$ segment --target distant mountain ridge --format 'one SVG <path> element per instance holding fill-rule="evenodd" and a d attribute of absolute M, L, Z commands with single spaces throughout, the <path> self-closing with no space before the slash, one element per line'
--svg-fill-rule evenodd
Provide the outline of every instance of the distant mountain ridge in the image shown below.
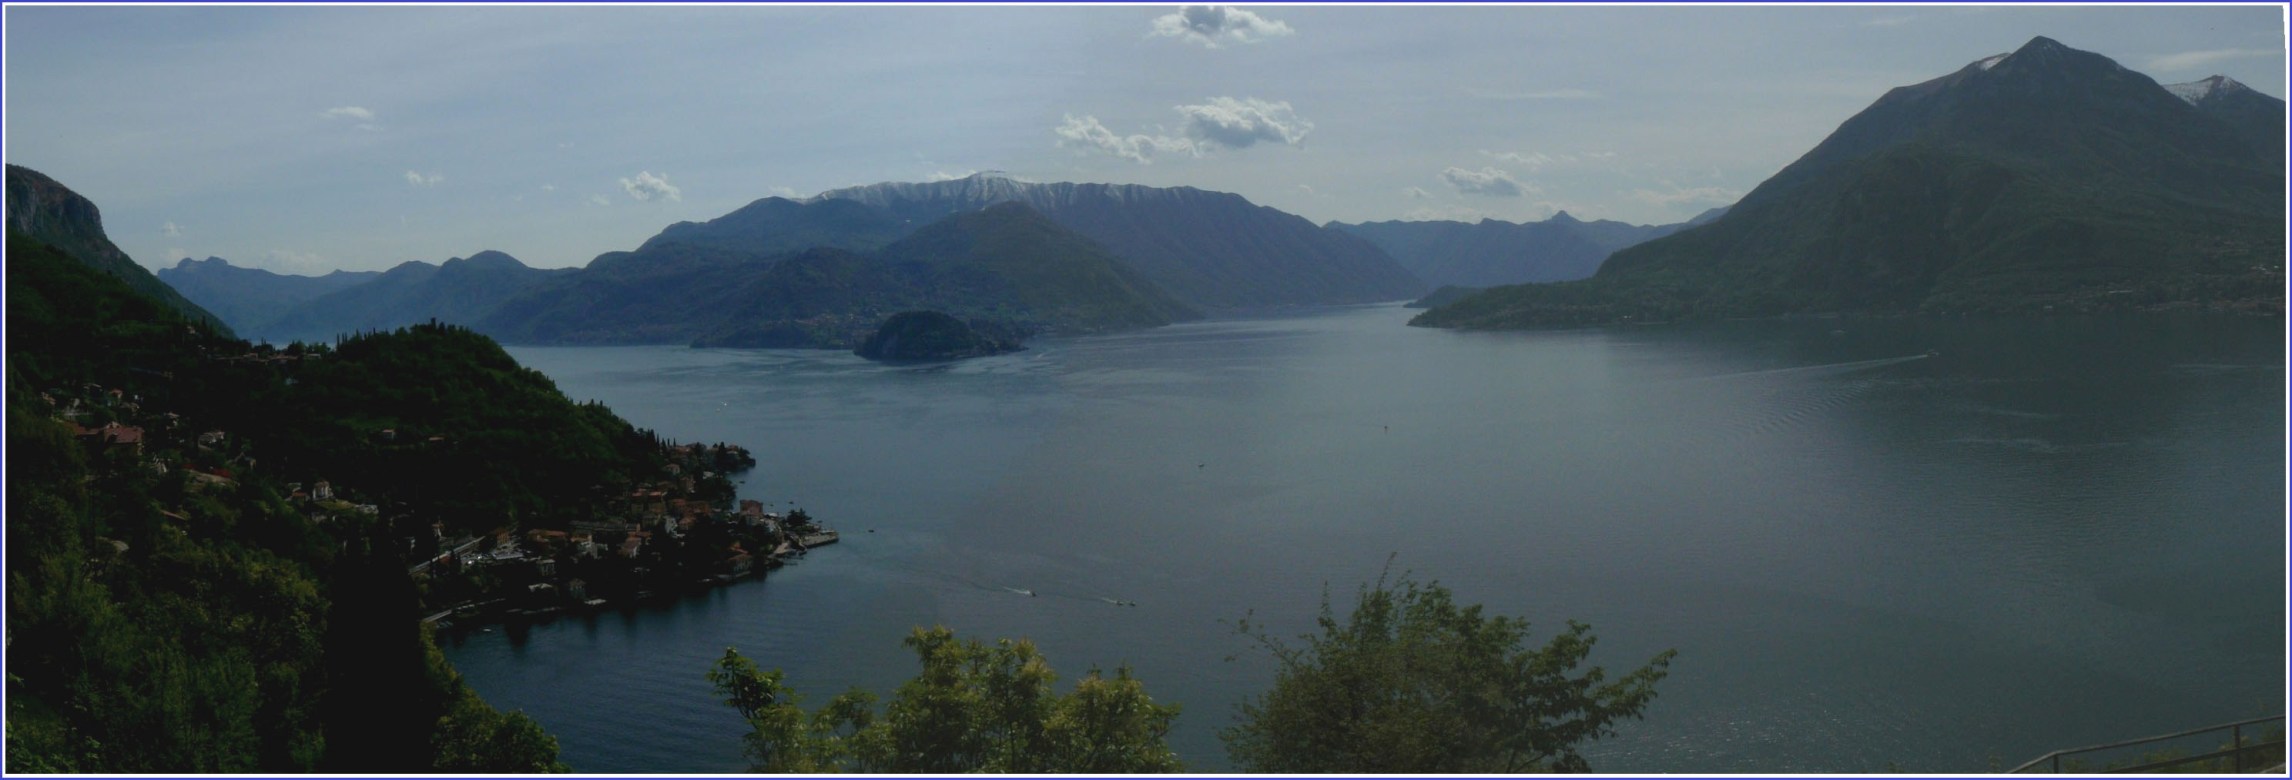
<path fill-rule="evenodd" d="M 173 267 L 157 271 L 157 278 L 199 305 L 219 316 L 243 338 L 266 339 L 273 335 L 267 326 L 293 308 L 315 298 L 379 278 L 381 272 L 334 271 L 322 276 L 281 274 L 262 269 L 235 266 L 217 256 L 198 261 L 185 257 Z"/>
<path fill-rule="evenodd" d="M 891 314 L 911 310 L 932 310 L 965 319 L 997 323 L 1025 332 L 1075 334 L 1160 326 L 1199 315 L 1091 241 L 1060 226 L 1021 202 L 1003 202 L 981 210 L 945 217 L 869 256 L 829 249 L 812 249 L 772 266 L 734 298 L 729 318 L 695 341 L 705 346 L 857 346 Z"/>
<path fill-rule="evenodd" d="M 1419 278 L 1434 286 L 1487 287 L 1519 283 L 1565 281 L 1590 277 L 1610 254 L 1620 249 L 1665 236 L 1696 224 L 1637 225 L 1607 220 L 1584 222 L 1562 210 L 1544 221 L 1521 223 L 1484 219 L 1477 223 L 1453 221 L 1390 221 L 1353 224 L 1330 222 L 1327 227 L 1354 234 L 1376 245 Z"/>
<path fill-rule="evenodd" d="M 505 253 L 489 250 L 435 265 L 420 261 L 405 262 L 365 282 L 316 297 L 286 311 L 264 328 L 289 339 L 322 340 L 349 333 L 391 329 L 435 320 L 459 325 L 480 321 L 504 301 L 554 279 L 577 273 L 574 269 L 533 269 Z"/>
<path fill-rule="evenodd" d="M 847 346 L 896 310 L 929 309 L 1024 329 L 1074 334 L 1155 325 L 1197 317 L 1201 308 L 1357 303 L 1409 297 L 1425 286 L 1371 243 L 1227 193 L 1130 185 L 1022 183 L 993 175 L 944 182 L 876 185 L 832 191 L 804 201 L 765 197 L 713 220 L 672 224 L 632 251 L 604 253 L 582 268 L 540 272 L 492 251 L 444 264 L 406 263 L 359 283 L 299 300 L 263 326 L 283 338 L 313 338 L 435 319 L 464 324 L 509 343 L 698 343 L 755 346 Z"/>
<path fill-rule="evenodd" d="M 477 329 L 504 339 L 530 343 L 680 343 L 748 347 L 850 347 L 874 331 L 884 317 L 909 309 L 933 309 L 968 318 L 999 322 L 1022 330 L 1072 334 L 1155 326 L 1198 315 L 1085 238 L 1053 223 L 1020 202 L 946 217 L 870 253 L 823 246 L 768 257 L 707 242 L 649 241 L 635 252 L 605 254 L 581 271 L 547 281 L 506 299 L 477 320 Z M 815 206 L 781 201 L 767 207 L 786 215 Z M 830 209 L 869 208 L 849 201 L 828 201 Z"/>
<path fill-rule="evenodd" d="M 2280 128 L 2273 155 L 2246 130 L 2107 58 L 2039 36 L 2011 54 L 1985 58 L 1940 78 L 1891 90 L 1795 162 L 1762 183 L 1719 220 L 1616 252 L 1590 280 L 1497 288 L 1430 310 L 1413 321 L 1419 325 L 1488 328 L 1825 312 L 2108 310 L 2192 305 L 2283 311 L 2284 193 Z M 2215 86 L 2211 92 L 2258 97 L 2281 118 L 2283 101 Z"/>
<path fill-rule="evenodd" d="M 192 319 L 210 323 L 229 336 L 232 330 L 225 320 L 192 301 L 142 267 L 111 242 L 103 228 L 100 210 L 89 200 L 42 173 L 13 164 L 5 165 L 7 232 L 51 246 L 101 272 L 118 279 L 136 291 L 157 299 Z"/>
<path fill-rule="evenodd" d="M 706 223 L 680 222 L 669 226 L 640 246 L 638 252 L 679 244 L 765 256 L 795 252 L 820 246 L 859 251 L 873 250 L 900 238 L 930 220 L 910 224 L 890 212 L 845 199 L 797 201 L 769 196 Z"/>
<path fill-rule="evenodd" d="M 1239 195 L 1191 188 L 1087 183 L 1029 183 L 993 174 L 979 174 L 961 179 L 923 183 L 884 183 L 826 191 L 809 200 L 812 204 L 844 199 L 880 208 L 917 226 L 1005 201 L 1022 202 L 1057 223 L 1097 242 L 1131 267 L 1190 306 L 1215 309 L 1359 303 L 1400 299 L 1423 293 L 1428 286 L 1367 241 L 1249 201 Z"/>

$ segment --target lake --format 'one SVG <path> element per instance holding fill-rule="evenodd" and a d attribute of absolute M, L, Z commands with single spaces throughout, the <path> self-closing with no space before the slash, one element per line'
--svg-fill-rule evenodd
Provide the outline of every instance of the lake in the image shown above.
<path fill-rule="evenodd" d="M 1680 651 L 1646 716 L 1586 752 L 1603 772 L 1984 772 L 2053 750 L 2283 713 L 2286 680 L 2284 322 L 2216 317 L 1798 320 L 1517 333 L 1462 333 L 1404 327 L 1411 310 L 1385 305 L 1306 310 L 1099 337 L 1042 340 L 1023 353 L 944 364 L 887 367 L 838 352 L 672 348 L 512 348 L 576 400 L 596 399 L 669 438 L 746 444 L 759 459 L 742 495 L 806 509 L 845 539 L 771 575 L 663 605 L 440 636 L 450 659 L 489 702 L 527 711 L 561 739 L 563 759 L 582 772 L 742 772 L 741 723 L 702 677 L 728 645 L 788 677 L 813 705 L 855 684 L 886 693 L 917 668 L 900 641 L 912 627 L 944 624 L 969 637 L 1031 637 L 1068 684 L 1089 668 L 1130 664 L 1158 700 L 1183 704 L 1171 744 L 1194 771 L 1230 769 L 1216 732 L 1272 672 L 1231 624 L 1248 615 L 1287 636 L 1308 630 L 1326 592 L 1340 605 L 1390 566 L 1451 587 L 1462 601 L 1534 621 L 1537 643 L 1575 618 L 1600 638 L 1590 661 L 1614 671 Z"/>

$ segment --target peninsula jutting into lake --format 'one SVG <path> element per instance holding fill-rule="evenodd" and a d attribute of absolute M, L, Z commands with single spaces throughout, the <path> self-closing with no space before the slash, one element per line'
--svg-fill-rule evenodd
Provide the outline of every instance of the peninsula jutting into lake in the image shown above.
<path fill-rule="evenodd" d="M 8 770 L 13 773 L 1273 774 L 2283 772 L 2286 663 L 2286 89 L 2282 7 L 95 7 L 10 4 L 7 14 Z"/>

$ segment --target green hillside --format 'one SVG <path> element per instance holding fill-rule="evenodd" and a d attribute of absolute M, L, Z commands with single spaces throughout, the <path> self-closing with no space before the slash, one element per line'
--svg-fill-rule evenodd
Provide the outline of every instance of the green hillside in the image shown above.
<path fill-rule="evenodd" d="M 560 771 L 554 739 L 524 715 L 494 711 L 462 684 L 418 622 L 426 595 L 451 584 L 410 575 L 408 564 L 436 553 L 414 544 L 433 530 L 452 535 L 553 527 L 602 514 L 640 478 L 656 483 L 671 455 L 663 443 L 595 404 L 574 404 L 487 339 L 462 328 L 432 324 L 350 337 L 332 345 L 253 346 L 130 286 L 61 247 L 12 230 L 7 237 L 8 588 L 7 771 L 19 773 L 524 773 Z M 704 490 L 729 487 L 719 475 L 699 480 Z"/>
<path fill-rule="evenodd" d="M 1496 288 L 1429 311 L 1412 323 L 1442 327 L 1495 328 L 1828 312 L 1933 312 L 2151 309 L 2192 306 L 2282 312 L 2284 175 L 2237 130 L 2104 57 L 2039 38 L 2010 55 L 1987 59 L 1940 79 L 1894 90 L 1761 186 L 1718 221 L 1617 252 L 1587 281 Z"/>
<path fill-rule="evenodd" d="M 11 164 L 6 167 L 6 204 L 8 231 L 56 247 L 63 255 L 112 277 L 140 294 L 154 299 L 194 320 L 210 323 L 228 335 L 230 329 L 221 318 L 192 302 L 131 259 L 105 236 L 98 207 L 49 177 L 31 169 Z"/>

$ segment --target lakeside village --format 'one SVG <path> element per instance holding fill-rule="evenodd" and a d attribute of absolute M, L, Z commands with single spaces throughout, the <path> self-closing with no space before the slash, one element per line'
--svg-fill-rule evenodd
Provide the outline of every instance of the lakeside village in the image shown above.
<path fill-rule="evenodd" d="M 258 471 L 249 443 L 227 430 L 196 430 L 174 411 L 145 410 L 142 396 L 91 383 L 76 389 L 54 388 L 39 394 L 50 415 L 64 422 L 91 458 L 149 479 L 164 516 L 186 524 L 203 495 L 263 489 L 277 492 L 291 510 L 316 525 L 344 522 L 384 525 L 399 532 L 408 573 L 421 595 L 425 623 L 443 628 L 509 619 L 531 619 L 667 598 L 754 577 L 841 537 L 792 504 L 784 515 L 755 500 L 738 500 L 729 475 L 753 468 L 754 457 L 740 445 L 663 442 L 661 473 L 623 493 L 600 496 L 603 512 L 583 512 L 564 529 L 499 526 L 481 535 L 447 533 L 446 524 L 363 501 L 357 486 L 325 480 L 275 483 Z M 324 352 L 278 351 L 266 346 L 244 355 L 220 357 L 221 362 L 271 365 L 324 358 Z M 447 434 L 403 437 L 387 428 L 376 435 L 386 445 L 417 448 L 451 446 Z M 105 539 L 114 558 L 129 551 L 126 541 Z"/>
<path fill-rule="evenodd" d="M 570 530 L 497 528 L 488 536 L 447 539 L 436 524 L 428 541 L 438 554 L 408 568 L 432 613 L 423 620 L 444 629 L 503 619 L 545 619 L 566 612 L 589 611 L 676 596 L 757 576 L 817 547 L 838 542 L 841 534 L 817 524 L 799 507 L 784 514 L 766 511 L 763 502 L 743 498 L 733 512 L 700 495 L 712 482 L 731 492 L 725 475 L 754 466 L 748 451 L 735 445 L 680 444 L 667 447 L 673 461 L 663 467 L 664 478 L 641 485 L 615 500 L 608 519 L 574 520 Z"/>

